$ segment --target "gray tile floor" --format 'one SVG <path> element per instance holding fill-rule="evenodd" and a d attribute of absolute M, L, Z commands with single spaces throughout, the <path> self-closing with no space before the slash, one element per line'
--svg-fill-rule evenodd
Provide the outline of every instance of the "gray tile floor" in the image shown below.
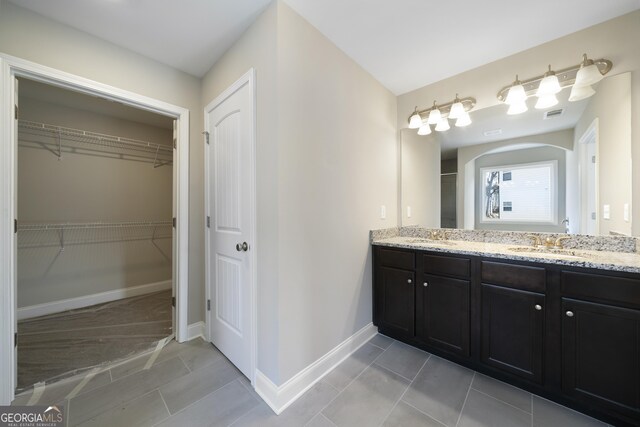
<path fill-rule="evenodd" d="M 69 425 L 115 426 L 307 426 L 318 427 L 351 426 L 497 426 L 502 427 L 519 426 L 538 427 L 606 426 L 599 421 L 381 335 L 377 335 L 316 384 L 279 416 L 275 415 L 253 390 L 245 377 L 213 346 L 199 339 L 183 344 L 171 343 L 161 351 L 152 366 L 148 367 L 149 353 L 99 372 L 80 388 L 81 378 L 74 378 L 47 388 L 37 401 L 31 391 L 19 396 L 13 403 L 64 404 L 69 414 Z"/>

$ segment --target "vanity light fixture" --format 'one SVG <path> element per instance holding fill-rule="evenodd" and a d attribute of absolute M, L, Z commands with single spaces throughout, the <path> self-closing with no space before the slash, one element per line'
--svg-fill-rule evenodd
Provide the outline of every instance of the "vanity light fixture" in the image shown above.
<path fill-rule="evenodd" d="M 409 124 L 409 128 L 412 129 L 416 129 L 421 127 L 422 125 L 422 119 L 418 111 L 416 105 L 414 112 L 410 118 Z"/>
<path fill-rule="evenodd" d="M 510 106 L 506 114 L 514 115 L 527 111 L 526 98 L 533 96 L 539 97 L 534 108 L 541 109 L 546 109 L 558 104 L 556 94 L 566 87 L 571 87 L 572 89 L 569 101 L 578 101 L 592 96 L 595 92 L 591 85 L 601 80 L 611 69 L 613 65 L 611 61 L 606 59 L 590 60 L 585 53 L 580 64 L 559 70 L 554 72 L 549 65 L 548 71 L 543 75 L 522 81 L 518 81 L 518 75 L 515 82 L 499 91 L 497 96 L 499 100 Z"/>
<path fill-rule="evenodd" d="M 461 127 L 466 126 L 472 123 L 469 113 L 477 103 L 474 97 L 459 98 L 457 93 L 455 99 L 447 103 L 438 105 L 435 100 L 433 106 L 427 109 L 420 110 L 416 107 L 414 111 L 408 119 L 410 129 L 418 128 L 418 135 L 429 135 L 432 131 L 430 125 L 436 125 L 434 130 L 442 132 L 450 129 L 449 119 L 455 119 L 455 127 Z M 422 117 L 428 116 L 427 120 L 423 121 Z M 418 119 L 420 124 L 417 127 Z"/>
<path fill-rule="evenodd" d="M 433 106 L 431 109 L 429 113 L 428 120 L 428 124 L 433 125 L 431 124 L 436 124 L 440 121 L 442 116 L 440 111 L 436 104 L 435 100 Z"/>

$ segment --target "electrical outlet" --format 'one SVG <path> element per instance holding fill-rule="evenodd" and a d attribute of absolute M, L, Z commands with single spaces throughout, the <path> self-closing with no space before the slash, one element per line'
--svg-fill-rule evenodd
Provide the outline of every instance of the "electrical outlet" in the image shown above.
<path fill-rule="evenodd" d="M 407 218 L 411 218 L 412 214 L 411 206 L 407 206 Z"/>
<path fill-rule="evenodd" d="M 381 205 L 380 210 L 380 219 L 386 219 L 386 207 L 385 205 Z"/>
<path fill-rule="evenodd" d="M 610 205 L 606 204 L 604 205 L 603 206 L 603 219 L 610 219 Z"/>
<path fill-rule="evenodd" d="M 624 221 L 629 222 L 630 218 L 630 213 L 629 204 L 627 203 L 625 203 L 623 207 L 623 211 Z"/>

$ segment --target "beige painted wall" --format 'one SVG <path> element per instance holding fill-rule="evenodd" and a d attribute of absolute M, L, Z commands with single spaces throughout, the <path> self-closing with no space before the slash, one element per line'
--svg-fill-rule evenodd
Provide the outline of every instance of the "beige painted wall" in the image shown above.
<path fill-rule="evenodd" d="M 397 225 L 397 174 L 396 98 L 284 3 L 279 1 L 273 3 L 250 29 L 204 77 L 202 105 L 206 105 L 251 67 L 256 68 L 257 82 L 258 262 L 259 369 L 278 385 L 283 383 L 371 321 L 371 257 L 367 234 L 370 229 Z M 379 219 L 380 205 L 387 206 L 387 220 Z"/>
<path fill-rule="evenodd" d="M 278 2 L 278 82 L 279 226 L 280 368 L 279 385 L 371 322 L 372 266 L 368 230 L 397 225 L 397 166 L 396 97 L 283 2 Z M 380 220 L 380 205 L 387 206 L 387 220 Z"/>
<path fill-rule="evenodd" d="M 172 215 L 172 170 L 170 166 L 154 168 L 152 164 L 104 157 L 97 153 L 90 155 L 65 152 L 61 160 L 48 150 L 38 147 L 37 141 L 50 142 L 51 138 L 34 136 L 20 132 L 19 136 L 18 167 L 18 213 L 21 223 L 99 222 L 142 221 L 169 221 Z M 157 239 L 154 246 L 151 241 L 124 241 L 123 239 L 151 235 L 152 229 L 146 229 L 67 231 L 65 250 L 60 252 L 55 232 L 20 232 L 18 238 L 19 246 L 29 246 L 18 250 L 18 308 L 121 289 L 134 286 L 171 280 L 171 229 L 165 226 L 159 233 L 170 238 Z M 20 108 L 22 119 L 155 142 L 167 145 L 172 144 L 172 131 L 86 111 L 21 97 Z M 70 245 L 70 240 L 92 242 L 103 240 L 121 240 L 116 242 Z"/>
<path fill-rule="evenodd" d="M 625 73 L 604 79 L 598 85 L 596 94 L 592 98 L 575 128 L 575 148 L 578 149 L 579 140 L 597 117 L 599 126 L 599 137 L 597 159 L 599 202 L 598 214 L 600 217 L 599 228 L 599 234 L 605 235 L 614 232 L 630 235 L 632 231 L 630 222 L 624 220 L 623 212 L 624 204 L 631 204 L 632 190 L 630 178 L 632 174 L 631 120 L 631 73 Z M 604 219 L 602 213 L 604 204 L 610 205 L 610 220 Z"/>
<path fill-rule="evenodd" d="M 204 278 L 204 242 L 202 230 L 203 218 L 203 184 L 202 139 L 200 135 L 203 119 L 201 112 L 199 79 L 80 31 L 74 29 L 17 6 L 4 0 L 0 0 L 0 52 L 12 55 L 120 88 L 187 108 L 191 111 L 190 128 L 190 187 L 189 284 L 189 324 L 202 320 L 204 304 L 202 297 Z"/>
<path fill-rule="evenodd" d="M 401 144 L 401 186 L 402 226 L 418 225 L 431 228 L 439 228 L 441 220 L 441 178 L 440 143 L 435 135 L 420 136 L 413 130 L 405 129 L 400 132 Z M 411 217 L 408 217 L 408 207 L 411 207 Z"/>
<path fill-rule="evenodd" d="M 614 19 L 468 71 L 407 93 L 398 97 L 398 129 L 407 128 L 407 118 L 416 105 L 426 108 L 436 100 L 452 99 L 456 92 L 466 96 L 474 96 L 477 100 L 476 110 L 498 104 L 496 93 L 502 88 L 512 82 L 516 73 L 522 78 L 543 74 L 547 64 L 551 64 L 553 68 L 561 68 L 579 63 L 583 52 L 594 58 L 604 57 L 613 61 L 614 67 L 609 75 L 631 71 L 631 99 L 632 127 L 632 174 L 625 177 L 632 181 L 633 195 L 636 200 L 640 200 L 640 46 L 637 42 L 640 38 L 640 10 Z M 640 235 L 640 209 L 632 209 L 633 235 Z"/>

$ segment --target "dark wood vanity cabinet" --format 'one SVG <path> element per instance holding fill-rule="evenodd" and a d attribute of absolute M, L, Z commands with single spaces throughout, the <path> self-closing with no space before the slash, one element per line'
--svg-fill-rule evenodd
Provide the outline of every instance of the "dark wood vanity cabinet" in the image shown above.
<path fill-rule="evenodd" d="M 640 275 L 576 268 L 556 265 L 374 246 L 374 322 L 382 333 L 567 405 L 616 425 L 640 425 Z"/>
<path fill-rule="evenodd" d="M 434 347 L 465 357 L 470 356 L 470 293 L 471 287 L 469 279 L 470 269 L 470 260 L 466 258 L 447 257 L 419 254 L 418 271 L 421 276 L 422 280 L 418 282 L 416 290 L 416 337 Z"/>

